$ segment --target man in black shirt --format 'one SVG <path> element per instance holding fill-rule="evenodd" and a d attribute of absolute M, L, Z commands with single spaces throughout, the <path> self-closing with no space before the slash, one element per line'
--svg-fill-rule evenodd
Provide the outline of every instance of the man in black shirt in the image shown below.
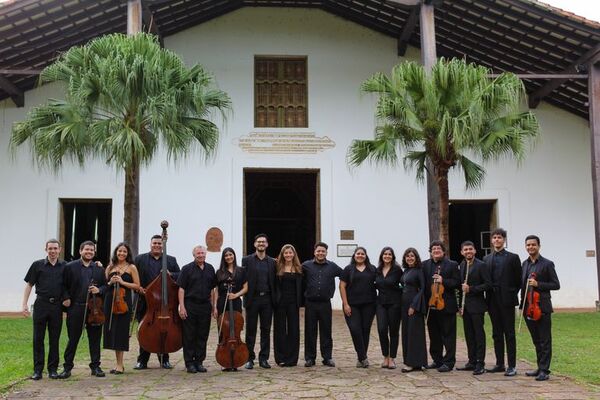
<path fill-rule="evenodd" d="M 202 364 L 206 357 L 206 347 L 210 329 L 211 319 L 211 313 L 216 319 L 217 313 L 216 307 L 217 301 L 217 292 L 216 287 L 217 283 L 215 270 L 212 265 L 205 262 L 206 250 L 205 246 L 196 246 L 193 250 L 194 261 L 183 267 L 177 281 L 179 288 L 178 294 L 179 304 L 179 314 L 183 322 L 183 352 L 187 373 L 208 372 Z"/>
<path fill-rule="evenodd" d="M 423 262 L 422 266 L 426 281 L 425 289 L 426 301 L 430 299 L 432 283 L 436 282 L 444 286 L 443 298 L 445 307 L 440 311 L 430 307 L 428 316 L 427 325 L 430 342 L 430 354 L 433 360 L 432 364 L 428 365 L 428 369 L 436 368 L 440 372 L 448 372 L 452 370 L 456 361 L 456 314 L 458 310 L 456 291 L 460 286 L 460 273 L 457 263 L 445 257 L 445 246 L 440 240 L 431 242 L 429 249 L 431 258 Z M 444 347 L 446 352 L 443 354 Z"/>
<path fill-rule="evenodd" d="M 68 263 L 65 267 L 64 276 L 65 298 L 63 303 L 67 308 L 67 318 L 66 322 L 69 341 L 64 353 L 64 369 L 59 375 L 59 379 L 66 379 L 70 377 L 78 344 L 81 337 L 84 324 L 84 318 L 86 313 L 88 293 L 92 293 L 101 296 L 106 289 L 106 280 L 103 268 L 93 261 L 96 251 L 96 244 L 91 241 L 84 241 L 79 247 L 80 259 Z M 89 350 L 91 361 L 89 365 L 92 375 L 98 377 L 104 377 L 105 374 L 100 367 L 102 325 L 92 326 L 85 323 L 89 345 Z"/>
<path fill-rule="evenodd" d="M 331 299 L 335 292 L 335 278 L 340 276 L 342 269 L 335 263 L 326 259 L 328 247 L 324 242 L 318 242 L 314 248 L 314 259 L 305 261 L 302 265 L 305 282 L 305 367 L 311 367 L 315 365 L 317 340 L 317 334 L 319 334 L 321 355 L 323 359 L 323 364 L 331 367 L 335 366 L 332 356 L 333 343 L 332 334 L 332 316 Z"/>
<path fill-rule="evenodd" d="M 539 252 L 540 246 L 540 240 L 538 236 L 530 235 L 525 238 L 526 249 L 529 256 L 522 265 L 523 270 L 521 288 L 521 305 L 525 314 L 529 305 L 527 298 L 527 290 L 539 293 L 539 307 L 541 311 L 541 317 L 537 320 L 526 318 L 526 323 L 536 351 L 537 369 L 526 373 L 527 376 L 535 376 L 536 381 L 544 381 L 549 379 L 552 352 L 551 315 L 553 311 L 550 290 L 560 290 L 560 285 L 553 262 L 541 256 Z"/>
<path fill-rule="evenodd" d="M 45 356 L 44 341 L 45 333 L 47 327 L 49 336 L 48 371 L 50 379 L 58 379 L 57 371 L 59 360 L 59 340 L 62 327 L 62 319 L 61 300 L 63 296 L 63 274 L 65 262 L 57 260 L 61 250 L 60 243 L 55 239 L 51 239 L 46 242 L 45 249 L 47 257 L 32 263 L 24 279 L 26 283 L 24 291 L 22 306 L 22 312 L 25 317 L 30 315 L 28 304 L 29 296 L 34 285 L 36 289 L 36 297 L 33 313 L 33 354 L 34 372 L 30 379 L 37 380 L 42 379 L 42 372 L 44 368 L 44 360 Z"/>
<path fill-rule="evenodd" d="M 254 239 L 255 253 L 248 255 L 242 259 L 242 267 L 246 267 L 246 274 L 248 282 L 248 291 L 244 297 L 244 306 L 246 310 L 246 342 L 249 352 L 249 359 L 244 368 L 252 369 L 254 365 L 255 354 L 254 347 L 256 339 L 257 325 L 260 317 L 260 341 L 259 364 L 261 368 L 272 368 L 268 362 L 270 351 L 270 334 L 272 322 L 273 309 L 277 296 L 275 284 L 275 277 L 276 273 L 275 260 L 267 255 L 268 239 L 265 234 L 257 234 Z"/>
<path fill-rule="evenodd" d="M 464 329 L 468 352 L 468 361 L 463 368 L 458 368 L 456 370 L 473 371 L 473 375 L 480 375 L 485 373 L 485 357 L 486 339 L 484 327 L 484 315 L 487 308 L 486 302 L 484 296 L 485 291 L 489 289 L 491 280 L 487 266 L 483 261 L 475 258 L 476 250 L 473 242 L 467 240 L 461 244 L 461 253 L 465 259 L 460 265 L 462 286 L 459 292 L 461 304 L 460 312 L 462 316 Z"/>
<path fill-rule="evenodd" d="M 146 303 L 143 294 L 150 283 L 160 274 L 162 266 L 163 248 L 162 239 L 162 235 L 155 235 L 151 237 L 150 248 L 150 252 L 138 255 L 134 262 L 139 272 L 140 278 L 141 293 L 136 295 L 137 301 L 136 318 L 139 323 L 142 320 L 146 311 Z M 150 353 L 146 351 L 140 346 L 137 362 L 134 368 L 137 370 L 146 369 L 150 357 Z M 168 272 L 176 282 L 180 271 L 175 257 L 167 255 L 167 266 Z M 172 369 L 169 359 L 169 354 L 157 354 L 161 367 L 167 369 Z"/>
<path fill-rule="evenodd" d="M 491 243 L 494 251 L 483 258 L 490 271 L 491 286 L 486 295 L 486 300 L 488 304 L 488 310 L 492 324 L 492 334 L 496 359 L 496 365 L 487 372 L 504 372 L 504 376 L 516 376 L 516 365 L 515 307 L 518 303 L 518 297 L 521 275 L 521 265 L 518 255 L 507 251 L 505 245 L 507 232 L 503 229 L 498 228 L 491 232 Z M 505 370 L 504 357 L 505 341 L 508 367 Z"/>

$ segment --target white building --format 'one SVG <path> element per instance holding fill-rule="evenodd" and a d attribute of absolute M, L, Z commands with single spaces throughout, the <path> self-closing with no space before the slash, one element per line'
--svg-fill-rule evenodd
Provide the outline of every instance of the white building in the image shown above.
<path fill-rule="evenodd" d="M 291 241 L 306 255 L 316 239 L 329 243 L 329 257 L 343 267 L 350 259 L 342 255 L 356 244 L 367 247 L 372 261 L 376 261 L 382 246 L 391 245 L 400 257 L 405 247 L 414 246 L 427 259 L 428 234 L 425 186 L 418 185 L 412 172 L 365 166 L 349 171 L 345 157 L 352 139 L 373 137 L 375 99 L 359 94 L 359 84 L 375 72 L 389 72 L 398 61 L 420 59 L 419 49 L 410 46 L 405 56 L 397 56 L 398 39 L 319 8 L 242 7 L 164 37 L 165 47 L 179 53 L 188 65 L 199 63 L 214 74 L 219 87 L 231 96 L 234 111 L 222 128 L 223 135 L 217 157 L 207 164 L 193 157 L 176 165 L 168 164 L 164 153 L 158 154 L 150 167 L 143 170 L 141 178 L 140 252 L 147 251 L 150 236 L 160 232 L 160 220 L 169 220 L 169 251 L 182 265 L 192 260 L 191 249 L 195 244 L 204 243 L 207 230 L 217 226 L 223 233 L 225 246 L 232 246 L 240 256 L 251 249 L 252 235 L 263 231 L 270 235 L 272 248 Z M 590 168 L 590 130 L 586 119 L 544 102 L 535 111 L 541 126 L 541 136 L 533 151 L 519 167 L 511 160 L 487 164 L 487 178 L 481 190 L 465 191 L 462 175 L 451 175 L 450 197 L 453 201 L 452 240 L 480 240 L 479 233 L 500 225 L 509 231 L 508 248 L 525 258 L 524 237 L 532 232 L 541 236 L 542 254 L 555 261 L 562 288 L 552 295 L 556 307 L 593 307 L 597 294 L 593 201 Z M 1 253 L 5 256 L 0 289 L 0 312 L 20 309 L 25 274 L 32 260 L 44 257 L 44 241 L 54 236 L 66 241 L 65 248 L 69 253 L 83 235 L 99 240 L 99 250 L 107 251 L 123 239 L 123 173 L 108 167 L 100 160 L 90 160 L 83 171 L 75 166 L 65 166 L 57 176 L 34 167 L 27 145 L 20 149 L 13 161 L 7 148 L 13 123 L 23 119 L 31 107 L 62 96 L 60 88 L 50 85 L 26 90 L 24 107 L 18 109 L 10 98 L 0 101 L 0 179 L 3 228 L 0 232 Z M 308 118 L 307 128 L 256 128 L 260 110 L 255 110 L 255 64 L 270 56 L 275 63 L 287 59 L 305 66 L 307 112 L 301 115 L 296 107 L 296 119 Z M 461 218 L 478 214 L 479 225 L 468 227 Z M 211 253 L 208 260 L 217 265 L 221 253 Z M 74 213 L 78 225 L 74 237 L 72 218 Z M 459 230 L 459 225 L 470 231 L 468 238 Z M 294 81 L 302 81 L 303 73 L 300 68 Z"/>

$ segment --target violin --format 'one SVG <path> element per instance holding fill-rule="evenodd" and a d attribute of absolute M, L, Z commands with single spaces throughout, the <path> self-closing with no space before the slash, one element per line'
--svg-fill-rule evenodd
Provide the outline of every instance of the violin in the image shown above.
<path fill-rule="evenodd" d="M 126 290 L 117 282 L 114 287 L 113 294 L 112 305 L 111 309 L 112 313 L 118 315 L 127 313 L 129 309 L 127 303 L 125 300 Z M 112 274 L 111 273 L 111 277 L 115 275 L 120 275 L 116 272 Z"/>
<path fill-rule="evenodd" d="M 249 356 L 249 352 L 246 344 L 241 339 L 241 334 L 244 324 L 242 313 L 233 309 L 233 303 L 229 298 L 229 294 L 231 293 L 233 284 L 232 280 L 228 280 L 228 289 L 226 299 L 229 309 L 221 315 L 219 323 L 221 327 L 220 334 L 220 340 L 216 350 L 216 360 L 223 368 L 231 370 L 240 367 L 245 364 Z"/>
<path fill-rule="evenodd" d="M 444 288 L 443 284 L 436 281 L 431 285 L 431 296 L 428 303 L 430 309 L 441 310 L 445 309 L 445 303 L 443 298 Z M 440 274 L 441 270 L 441 266 L 438 266 L 437 269 L 436 274 Z"/>
<path fill-rule="evenodd" d="M 103 311 L 103 300 L 101 296 L 97 294 L 88 291 L 88 298 L 86 302 L 87 312 L 87 317 L 85 320 L 89 326 L 99 326 L 105 323 L 105 315 Z M 89 285 L 90 287 L 96 284 L 92 278 Z"/>
<path fill-rule="evenodd" d="M 541 318 L 542 314 L 541 308 L 539 303 L 540 301 L 540 293 L 529 285 L 526 295 L 527 306 L 525 310 L 525 314 L 526 318 L 530 320 L 537 321 Z M 537 276 L 535 272 L 531 272 L 529 279 L 537 280 Z"/>

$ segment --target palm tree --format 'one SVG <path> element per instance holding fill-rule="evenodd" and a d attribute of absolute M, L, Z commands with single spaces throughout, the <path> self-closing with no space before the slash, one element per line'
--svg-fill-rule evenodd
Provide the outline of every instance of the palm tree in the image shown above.
<path fill-rule="evenodd" d="M 137 254 L 139 233 L 139 176 L 141 166 L 149 165 L 160 144 L 165 147 L 168 158 L 176 161 L 197 149 L 206 160 L 215 153 L 219 138 L 219 128 L 209 119 L 218 111 L 223 119 L 232 106 L 227 94 L 215 88 L 212 76 L 200 66 L 186 67 L 178 55 L 160 47 L 156 37 L 141 33 L 134 36 L 113 34 L 97 38 L 83 46 L 71 48 L 41 72 L 40 82 L 61 82 L 66 90 L 65 100 L 50 99 L 47 104 L 33 108 L 29 113 L 27 119 L 14 125 L 11 138 L 11 147 L 14 152 L 22 143 L 29 142 L 38 165 L 58 172 L 65 160 L 77 162 L 82 168 L 89 158 L 99 158 L 109 164 L 125 171 L 124 199 L 124 238 Z"/>
<path fill-rule="evenodd" d="M 401 153 L 405 169 L 415 169 L 418 181 L 423 180 L 428 162 L 433 168 L 432 174 L 439 190 L 440 212 L 429 210 L 429 218 L 440 218 L 440 238 L 447 246 L 449 242 L 449 205 L 448 172 L 454 167 L 462 169 L 467 189 L 479 188 L 484 180 L 485 169 L 472 159 L 473 155 L 484 161 L 510 155 L 519 161 L 526 155 L 526 142 L 531 138 L 537 137 L 539 129 L 537 120 L 531 112 L 521 110 L 526 96 L 523 84 L 515 75 L 506 73 L 494 78 L 489 78 L 490 71 L 484 67 L 467 63 L 463 60 L 455 59 L 448 61 L 440 59 L 428 74 L 421 65 L 411 62 L 401 63 L 394 67 L 390 76 L 379 73 L 366 80 L 361 86 L 362 92 L 378 94 L 376 110 L 377 125 L 374 140 L 354 140 L 348 150 L 347 158 L 350 166 L 358 166 L 367 160 L 376 164 L 397 165 Z"/>

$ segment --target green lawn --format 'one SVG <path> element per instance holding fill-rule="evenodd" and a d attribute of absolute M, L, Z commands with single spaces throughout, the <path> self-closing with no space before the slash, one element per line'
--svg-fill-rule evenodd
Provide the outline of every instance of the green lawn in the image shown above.
<path fill-rule="evenodd" d="M 4 391 L 8 385 L 30 375 L 33 371 L 32 332 L 32 322 L 31 318 L 0 318 L 0 392 Z M 84 360 L 89 357 L 88 352 L 87 335 L 84 335 L 78 347 L 79 350 L 76 356 L 76 360 Z M 59 373 L 62 369 L 63 354 L 67 341 L 67 334 L 66 327 L 63 322 L 63 328 L 61 334 L 60 349 Z M 48 338 L 46 334 L 46 356 L 48 349 Z M 44 370 L 44 379 L 47 379 L 46 370 Z"/>
<path fill-rule="evenodd" d="M 553 343 L 553 354 L 551 368 L 552 372 L 569 376 L 580 382 L 596 385 L 600 385 L 600 365 L 597 361 L 600 357 L 600 313 L 570 313 L 556 313 L 552 315 Z M 524 320 L 519 334 L 517 332 L 517 357 L 528 361 L 535 365 L 535 350 Z M 493 349 L 493 342 L 491 336 L 491 324 L 488 316 L 486 319 L 487 349 Z M 458 318 L 458 330 L 459 336 L 463 336 L 462 321 Z M 491 365 L 495 360 L 493 358 L 485 361 Z M 522 374 L 526 371 L 518 371 Z"/>

